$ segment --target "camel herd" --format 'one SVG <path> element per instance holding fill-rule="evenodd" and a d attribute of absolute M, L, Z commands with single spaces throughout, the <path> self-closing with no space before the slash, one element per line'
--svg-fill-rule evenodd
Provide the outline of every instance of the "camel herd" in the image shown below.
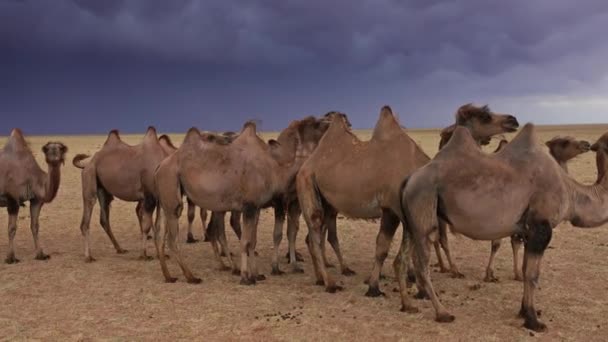
<path fill-rule="evenodd" d="M 577 227 L 599 227 L 608 221 L 608 132 L 592 144 L 569 137 L 558 137 L 539 145 L 533 124 L 526 124 L 509 143 L 503 138 L 494 153 L 485 153 L 480 149 L 493 138 L 518 130 L 519 122 L 511 115 L 492 112 L 488 107 L 466 104 L 457 109 L 454 125 L 442 130 L 438 155 L 431 159 L 403 129 L 389 106 L 383 106 L 370 141 L 362 141 L 353 133 L 347 115 L 337 112 L 295 120 L 275 138 L 265 142 L 257 135 L 255 122 L 246 122 L 240 132 L 210 133 L 190 128 L 180 146 L 176 148 L 167 135 L 158 136 L 154 127 L 149 127 L 141 143 L 134 146 L 123 143 L 117 130 L 110 131 L 103 147 L 92 156 L 77 153 L 72 164 L 82 170 L 83 215 L 80 228 L 83 236 L 85 262 L 92 262 L 89 229 L 94 203 L 100 204 L 100 223 L 118 253 L 125 253 L 112 232 L 110 221 L 110 204 L 114 198 L 137 203 L 136 212 L 141 232 L 141 259 L 149 260 L 147 245 L 151 234 L 165 281 L 176 282 L 167 265 L 166 244 L 188 283 L 201 283 L 184 259 L 178 243 L 179 221 L 186 197 L 188 220 L 187 243 L 197 242 L 191 229 L 198 205 L 204 228 L 208 211 L 212 212 L 202 238 L 211 243 L 219 270 L 228 270 L 240 275 L 240 284 L 251 285 L 266 278 L 258 271 L 257 228 L 261 209 L 273 207 L 275 218 L 271 275 L 284 274 L 279 265 L 279 248 L 287 218 L 288 256 L 291 272 L 303 272 L 296 249 L 296 239 L 301 215 L 309 228 L 306 243 L 311 256 L 316 282 L 332 293 L 342 289 L 327 271 L 326 240 L 338 258 L 341 274 L 354 275 L 342 254 L 337 233 L 337 214 L 357 219 L 380 219 L 373 268 L 369 277 L 366 296 L 375 297 L 384 295 L 379 286 L 382 268 L 399 223 L 404 227 L 402 242 L 393 264 L 404 312 L 419 312 L 410 300 L 407 288 L 414 282 L 417 288 L 416 298 L 432 300 L 438 322 L 451 322 L 455 318 L 440 302 L 430 279 L 430 249 L 433 244 L 441 271 L 462 277 L 449 250 L 448 230 L 474 239 L 491 241 L 491 250 L 484 281 L 495 282 L 493 262 L 502 238 L 511 237 L 514 277 L 525 282 L 520 313 L 526 327 L 537 332 L 547 329 L 538 319 L 534 299 L 542 256 L 550 241 L 553 228 L 565 220 Z M 56 197 L 67 147 L 59 142 L 49 142 L 42 148 L 48 167 L 48 173 L 40 168 L 19 129 L 14 129 L 0 155 L 0 205 L 8 210 L 9 248 L 5 262 L 17 263 L 13 245 L 19 209 L 28 201 L 37 260 L 49 259 L 38 243 L 39 216 L 42 206 Z M 598 177 L 594 185 L 581 185 L 568 174 L 567 161 L 590 150 L 596 153 Z M 230 212 L 230 224 L 240 243 L 240 260 L 235 259 L 228 246 L 224 223 L 226 212 Z M 524 245 L 523 265 L 519 265 L 518 250 Z M 442 249 L 449 267 L 443 262 Z"/>

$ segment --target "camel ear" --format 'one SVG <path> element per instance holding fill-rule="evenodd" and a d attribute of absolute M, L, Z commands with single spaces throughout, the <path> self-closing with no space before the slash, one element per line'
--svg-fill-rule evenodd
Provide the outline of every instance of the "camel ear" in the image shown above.
<path fill-rule="evenodd" d="M 48 152 L 49 148 L 49 143 L 48 143 L 44 145 L 41 150 L 43 150 L 41 151 L 45 154 Z"/>
<path fill-rule="evenodd" d="M 67 153 L 68 149 L 68 147 L 67 146 L 62 144 L 60 149 L 62 154 L 63 154 Z"/>

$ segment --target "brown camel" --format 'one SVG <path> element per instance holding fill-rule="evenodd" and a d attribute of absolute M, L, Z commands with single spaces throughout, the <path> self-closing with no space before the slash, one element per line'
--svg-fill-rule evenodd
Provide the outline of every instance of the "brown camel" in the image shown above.
<path fill-rule="evenodd" d="M 590 147 L 590 143 L 584 140 L 579 141 L 571 137 L 555 137 L 545 143 L 549 150 L 549 152 L 567 173 L 567 162 L 572 159 L 581 154 L 589 151 Z M 447 240 L 447 235 L 445 231 L 439 231 L 440 239 L 434 242 L 435 251 L 438 259 L 438 265 L 442 273 L 457 269 L 450 258 L 450 269 L 446 268 L 441 256 L 439 245 L 446 251 L 446 255 L 450 255 Z M 519 264 L 518 250 L 519 251 L 523 242 L 521 236 L 515 235 L 511 237 L 511 242 L 513 254 L 513 259 L 514 279 L 522 282 L 523 278 Z M 486 273 L 484 279 L 485 282 L 497 282 L 498 278 L 494 276 L 493 267 L 493 262 L 496 254 L 501 244 L 501 239 L 492 241 L 491 254 L 486 269 Z M 501 139 L 494 153 L 499 152 L 509 141 Z M 439 230 L 443 229 L 444 225 L 440 224 Z M 440 142 L 440 148 L 443 146 Z M 446 140 L 443 145 L 448 142 Z"/>
<path fill-rule="evenodd" d="M 302 120 L 292 122 L 283 133 L 282 143 L 271 139 L 267 145 L 256 133 L 256 125 L 252 122 L 246 123 L 238 137 L 229 145 L 214 144 L 212 138 L 200 133 L 195 127 L 189 130 L 183 142 L 176 152 L 163 161 L 156 172 L 155 178 L 167 231 L 166 238 L 172 252 L 189 283 L 200 283 L 200 279 L 193 276 L 189 268 L 185 263 L 176 243 L 178 228 L 178 218 L 183 207 L 181 199 L 184 194 L 199 206 L 214 211 L 222 212 L 235 210 L 243 213 L 243 233 L 241 237 L 241 284 L 250 285 L 265 277 L 258 274 L 255 250 L 257 239 L 257 225 L 261 208 L 287 192 L 301 163 L 299 152 L 307 143 L 306 132 L 310 130 L 326 130 L 328 120 L 309 117 Z M 164 246 L 159 245 L 159 230 L 155 228 L 155 241 L 163 274 L 167 282 L 177 281 L 169 274 L 164 256 Z M 229 253 L 226 253 L 233 270 L 237 269 Z"/>
<path fill-rule="evenodd" d="M 82 161 L 90 157 L 84 154 L 80 154 L 74 157 L 73 166 L 82 169 L 83 211 L 81 230 L 84 238 L 85 262 L 91 262 L 96 260 L 91 256 L 89 231 L 91 215 L 96 199 L 100 202 L 100 224 L 110 239 L 119 255 L 127 252 L 120 247 L 112 232 L 109 219 L 110 211 L 110 204 L 115 197 L 127 202 L 137 202 L 136 212 L 142 235 L 142 242 L 141 259 L 150 260 L 146 248 L 148 234 L 152 225 L 152 214 L 157 205 L 154 183 L 154 170 L 167 155 L 158 140 L 156 131 L 154 127 L 149 127 L 141 143 L 134 146 L 128 145 L 121 140 L 117 130 L 111 130 L 102 148 L 96 152 L 87 164 Z"/>
<path fill-rule="evenodd" d="M 436 312 L 436 320 L 440 322 L 452 322 L 454 318 L 439 301 L 431 283 L 429 268 L 429 235 L 438 227 L 438 216 L 450 223 L 455 232 L 477 240 L 494 240 L 520 233 L 524 238 L 524 291 L 520 314 L 525 320 L 524 326 L 535 331 L 543 331 L 547 328 L 538 318 L 534 303 L 534 294 L 539 278 L 540 265 L 543 254 L 551 239 L 553 228 L 563 221 L 570 221 L 575 227 L 596 227 L 608 222 L 608 178 L 605 171 L 608 166 L 608 133 L 604 134 L 591 148 L 596 154 L 598 181 L 592 185 L 583 185 L 571 178 L 538 142 L 533 124 L 526 124 L 517 136 L 497 154 L 486 154 L 480 151 L 468 130 L 458 127 L 450 141 L 429 164 L 413 173 L 403 182 L 401 194 L 402 213 L 406 228 L 399 253 L 394 262 L 401 293 L 402 311 L 418 311 L 410 302 L 404 277 L 408 267 L 407 261 L 411 244 L 415 253 L 414 259 L 417 282 L 429 296 Z"/>
<path fill-rule="evenodd" d="M 191 200 L 187 198 L 187 217 L 188 221 L 187 236 L 186 243 L 195 243 L 200 240 L 195 239 L 192 230 L 193 224 L 195 217 L 196 205 Z M 162 147 L 167 154 L 168 155 L 173 154 L 177 149 L 168 136 L 164 134 L 159 137 L 159 141 Z M 241 233 L 240 216 L 240 212 L 231 212 L 230 221 L 231 226 L 238 238 L 240 239 Z M 237 133 L 228 131 L 216 135 L 216 142 L 223 144 L 229 144 L 237 137 Z M 206 231 L 205 226 L 207 218 L 207 210 L 203 208 L 200 208 L 200 216 L 202 223 L 203 231 Z M 204 241 L 209 241 L 205 233 L 204 236 Z M 218 213 L 223 218 L 224 214 Z M 222 250 L 222 255 L 226 252 Z"/>
<path fill-rule="evenodd" d="M 400 212 L 399 197 L 399 186 L 405 176 L 428 163 L 430 159 L 414 141 L 407 135 L 399 124 L 390 107 L 384 106 L 381 111 L 371 139 L 367 141 L 360 141 L 342 120 L 334 120 L 314 151 L 297 174 L 297 190 L 302 212 L 309 229 L 309 250 L 311 254 L 318 284 L 326 286 L 326 291 L 333 292 L 340 289 L 326 271 L 323 260 L 321 244 L 325 228 L 329 234 L 328 239 L 337 252 L 339 262 L 343 271 L 347 268 L 341 255 L 336 232 L 336 216 L 338 211 L 348 217 L 366 219 L 381 218 L 380 229 L 376 241 L 375 263 L 368 282 L 369 286 L 366 296 L 379 296 L 384 294 L 379 290 L 378 282 L 382 265 L 388 253 L 390 243 L 399 224 L 399 218 L 396 213 Z M 456 114 L 457 122 L 464 124 L 482 141 L 494 135 L 515 130 L 518 126 L 517 120 L 511 115 L 492 113 L 487 106 L 479 107 L 468 104 L 460 107 Z"/>
<path fill-rule="evenodd" d="M 567 174 L 568 173 L 567 162 L 581 154 L 588 152 L 591 146 L 589 142 L 582 140 L 577 140 L 572 137 L 555 137 L 544 144 L 549 148 L 549 152 Z M 523 276 L 519 262 L 519 251 L 523 242 L 522 236 L 516 234 L 511 237 L 511 242 L 513 254 L 513 262 L 514 280 L 523 281 Z M 486 271 L 484 281 L 489 282 L 497 282 L 498 278 L 494 276 L 493 267 L 493 262 L 501 243 L 500 239 L 491 242 L 491 252 Z M 498 147 L 496 152 L 500 150 L 504 145 Z"/>
<path fill-rule="evenodd" d="M 43 146 L 42 151 L 45 156 L 45 160 L 48 166 L 48 172 L 44 172 L 37 163 L 20 129 L 13 129 L 7 143 L 0 152 L 0 207 L 6 207 L 9 215 L 8 225 L 9 243 L 7 255 L 5 263 L 12 264 L 20 261 L 15 257 L 14 246 L 14 239 L 17 228 L 17 223 L 19 208 L 28 200 L 30 204 L 31 227 L 36 253 L 35 260 L 45 260 L 50 258 L 43 251 L 38 239 L 39 225 L 39 217 L 43 204 L 52 202 L 55 197 L 60 186 L 61 174 L 61 167 L 64 163 L 64 158 L 68 148 L 60 142 L 49 142 Z"/>

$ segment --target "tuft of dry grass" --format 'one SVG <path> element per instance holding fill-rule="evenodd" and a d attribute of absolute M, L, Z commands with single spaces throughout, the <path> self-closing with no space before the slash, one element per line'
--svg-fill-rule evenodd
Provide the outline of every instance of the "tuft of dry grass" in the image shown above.
<path fill-rule="evenodd" d="M 157 261 L 139 261 L 139 230 L 134 212 L 135 204 L 115 201 L 112 206 L 111 223 L 116 236 L 129 253 L 118 256 L 97 222 L 99 213 L 96 205 L 91 229 L 93 254 L 99 261 L 91 264 L 84 264 L 82 240 L 80 232 L 81 202 L 79 170 L 66 163 L 59 192 L 54 202 L 43 207 L 41 218 L 41 241 L 51 260 L 35 262 L 27 207 L 19 213 L 19 227 L 16 239 L 16 254 L 23 261 L 16 265 L 0 264 L 0 340 L 86 340 L 109 339 L 132 340 L 182 339 L 227 340 L 247 339 L 254 340 L 464 340 L 468 341 L 523 340 L 531 338 L 530 332 L 521 327 L 522 321 L 517 316 L 522 293 L 522 284 L 512 280 L 511 252 L 507 242 L 499 252 L 496 261 L 496 275 L 502 280 L 496 284 L 482 282 L 484 269 L 490 249 L 490 243 L 473 241 L 462 237 L 451 236 L 450 241 L 455 259 L 466 279 L 452 279 L 447 274 L 433 273 L 434 285 L 445 305 L 457 316 L 453 324 L 437 324 L 429 301 L 418 301 L 422 313 L 414 315 L 399 312 L 399 298 L 390 265 L 396 252 L 394 245 L 384 270 L 389 279 L 380 282 L 386 298 L 366 298 L 364 282 L 371 269 L 378 223 L 354 220 L 338 220 L 338 232 L 346 260 L 358 275 L 346 278 L 332 271 L 346 289 L 342 292 L 330 295 L 314 284 L 310 259 L 303 241 L 307 229 L 303 221 L 298 239 L 298 249 L 305 257 L 305 274 L 288 274 L 278 277 L 270 276 L 273 217 L 271 211 L 263 211 L 259 227 L 260 268 L 269 278 L 253 287 L 238 286 L 238 277 L 216 270 L 211 249 L 206 243 L 185 244 L 185 216 L 181 221 L 181 247 L 195 274 L 203 278 L 202 285 L 186 284 L 174 261 L 169 261 L 172 273 L 180 277 L 176 284 L 165 284 Z M 608 236 L 605 229 L 575 229 L 564 223 L 554 233 L 554 237 L 544 259 L 537 302 L 550 332 L 536 335 L 548 340 L 605 340 L 608 329 L 605 319 L 608 315 Z M 604 126 L 561 126 L 539 127 L 539 136 L 544 142 L 556 135 L 568 135 L 593 141 L 608 129 Z M 68 161 L 77 153 L 94 153 L 103 143 L 105 136 L 83 136 L 79 137 L 55 137 L 70 146 Z M 594 155 L 588 152 L 571 162 L 570 173 L 581 182 L 592 183 L 596 177 Z M 430 156 L 437 152 L 438 130 L 407 130 Z M 32 147 L 40 164 L 44 165 L 40 148 L 50 137 L 29 137 Z M 230 248 L 238 254 L 238 240 L 229 232 Z M 142 136 L 126 135 L 122 139 L 136 144 Z M 0 254 L 7 251 L 7 237 L 0 239 Z M 0 227 L 7 227 L 7 214 L 0 215 Z M 357 131 L 363 139 L 369 138 L 370 132 Z M 201 227 L 197 220 L 195 233 L 200 237 Z M 171 135 L 177 144 L 184 135 Z M 286 235 L 280 252 L 286 254 Z M 283 259 L 281 268 L 289 270 Z M 494 143 L 485 150 L 493 151 Z"/>

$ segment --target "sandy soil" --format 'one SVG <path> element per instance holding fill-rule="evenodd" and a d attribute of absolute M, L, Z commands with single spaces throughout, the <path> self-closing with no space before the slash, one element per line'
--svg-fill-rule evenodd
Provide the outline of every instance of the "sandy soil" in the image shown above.
<path fill-rule="evenodd" d="M 445 305 L 457 316 L 453 324 L 437 324 L 429 301 L 416 302 L 422 313 L 414 315 L 401 313 L 391 267 L 384 267 L 389 278 L 380 284 L 388 297 L 375 299 L 363 297 L 367 287 L 362 283 L 371 270 L 377 223 L 339 219 L 339 234 L 346 259 L 358 275 L 348 278 L 336 275 L 345 288 L 343 292 L 330 295 L 314 284 L 309 256 L 303 241 L 306 231 L 304 222 L 298 238 L 298 249 L 305 257 L 305 274 L 288 274 L 278 277 L 270 276 L 273 216 L 270 211 L 263 212 L 259 228 L 260 269 L 269 279 L 252 287 L 238 286 L 238 277 L 217 270 L 208 243 L 181 246 L 196 275 L 204 278 L 201 285 L 186 284 L 175 262 L 170 261 L 171 272 L 181 277 L 176 284 L 164 284 L 158 261 L 138 261 L 139 230 L 134 212 L 135 204 L 115 201 L 112 208 L 111 221 L 115 234 L 129 254 L 117 255 L 98 222 L 98 205 L 95 210 L 91 229 L 93 254 L 99 261 L 85 265 L 79 225 L 81 214 L 80 172 L 68 163 L 63 170 L 63 180 L 56 200 L 43 208 L 41 219 L 41 241 L 51 260 L 35 261 L 27 208 L 19 213 L 19 228 L 16 239 L 16 254 L 23 261 L 15 265 L 0 264 L 0 340 L 162 340 L 191 338 L 201 340 L 461 340 L 465 341 L 522 340 L 538 338 L 545 340 L 606 340 L 608 331 L 608 235 L 605 229 L 575 229 L 566 223 L 558 227 L 545 258 L 537 302 L 550 331 L 544 334 L 533 334 L 521 327 L 523 321 L 516 317 L 522 293 L 522 284 L 512 280 L 510 246 L 506 239 L 496 261 L 496 274 L 502 282 L 489 284 L 481 282 L 490 247 L 490 242 L 477 242 L 458 236 L 450 236 L 453 255 L 466 279 L 452 279 L 447 274 L 433 273 L 435 286 Z M 69 160 L 77 153 L 93 153 L 104 142 L 105 136 L 83 137 L 31 137 L 29 141 L 39 161 L 43 163 L 40 147 L 47 141 L 59 139 L 70 147 Z M 557 126 L 540 128 L 540 138 L 547 140 L 556 135 L 571 135 L 594 142 L 608 127 L 604 126 Z M 596 176 L 593 153 L 587 153 L 572 162 L 570 172 L 581 182 L 592 183 Z M 438 142 L 438 132 L 434 130 L 409 132 L 426 152 L 433 156 Z M 2 260 L 7 249 L 6 232 L 0 240 Z M 229 231 L 230 248 L 236 252 L 239 242 Z M 0 214 L 0 227 L 7 227 L 7 214 Z M 182 217 L 181 242 L 185 241 L 185 217 Z M 124 136 L 128 142 L 136 143 L 141 136 Z M 395 242 L 387 263 L 392 263 L 396 248 Z M 196 222 L 196 236 L 201 234 L 200 220 Z M 362 137 L 369 137 L 369 132 L 359 132 Z M 286 251 L 286 236 L 281 251 Z M 182 138 L 175 134 L 174 142 Z"/>

